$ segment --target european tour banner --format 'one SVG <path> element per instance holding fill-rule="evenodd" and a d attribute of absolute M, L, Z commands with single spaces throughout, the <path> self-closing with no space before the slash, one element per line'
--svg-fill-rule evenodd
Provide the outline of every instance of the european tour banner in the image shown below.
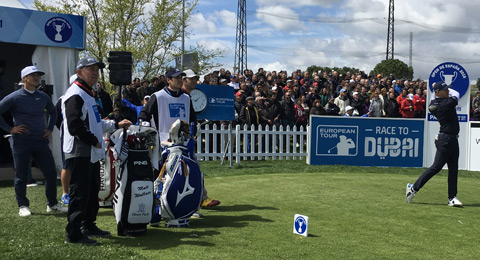
<path fill-rule="evenodd" d="M 356 117 L 311 116 L 309 130 L 309 134 L 307 163 L 314 165 L 340 165 L 373 166 L 412 167 L 423 167 L 424 119 L 400 119 Z"/>

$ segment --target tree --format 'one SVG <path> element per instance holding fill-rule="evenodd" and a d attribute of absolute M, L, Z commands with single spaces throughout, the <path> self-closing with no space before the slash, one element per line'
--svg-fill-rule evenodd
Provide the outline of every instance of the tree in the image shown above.
<path fill-rule="evenodd" d="M 341 74 L 345 75 L 348 72 L 355 74 L 359 72 L 360 72 L 360 70 L 355 68 L 345 67 L 342 68 L 334 67 L 335 68 L 316 66 L 317 65 L 312 65 L 307 68 L 307 70 L 309 73 L 309 75 L 312 75 L 313 71 L 318 71 L 330 73 L 333 71 L 337 71 L 339 75 Z"/>
<path fill-rule="evenodd" d="M 397 59 L 386 59 L 388 60 L 384 60 L 376 65 L 374 69 L 370 72 L 370 75 L 378 75 L 376 74 L 388 75 L 393 74 L 395 78 L 400 79 L 406 79 L 411 80 L 413 77 L 414 71 L 413 73 L 413 68 L 408 66 L 408 65 L 401 61 Z"/>
<path fill-rule="evenodd" d="M 132 51 L 133 65 L 133 72 L 141 78 L 150 78 L 165 70 L 172 61 L 181 54 L 181 49 L 177 46 L 182 34 L 182 23 L 187 20 L 198 4 L 198 0 L 185 0 L 185 15 L 182 19 L 182 1 L 174 0 L 66 0 L 57 0 L 57 5 L 48 5 L 45 0 L 35 0 L 34 5 L 39 10 L 87 16 L 87 40 L 86 55 L 91 55 L 99 60 L 106 61 L 109 51 Z M 203 65 L 214 64 L 213 60 L 223 55 L 223 51 L 208 51 L 204 48 L 194 47 L 193 51 L 198 53 Z M 102 82 L 106 76 L 102 74 Z"/>

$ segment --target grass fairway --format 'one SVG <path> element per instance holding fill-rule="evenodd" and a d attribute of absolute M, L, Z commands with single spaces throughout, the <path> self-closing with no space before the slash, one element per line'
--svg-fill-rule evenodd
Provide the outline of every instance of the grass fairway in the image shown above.
<path fill-rule="evenodd" d="M 201 167 L 206 174 L 206 184 L 210 197 L 221 200 L 222 204 L 214 209 L 202 209 L 203 219 L 192 219 L 190 228 L 149 228 L 147 236 L 135 238 L 116 237 L 116 223 L 111 209 L 101 209 L 97 221 L 99 227 L 112 231 L 113 237 L 99 239 L 101 246 L 89 247 L 63 244 L 66 215 L 50 215 L 45 213 L 45 198 L 43 186 L 28 188 L 28 196 L 31 202 L 32 216 L 25 218 L 19 218 L 11 182 L 3 182 L 0 188 L 0 200 L 2 207 L 0 214 L 0 259 L 335 259 L 475 259 L 479 256 L 480 197 L 477 191 L 480 184 L 480 173 L 460 171 L 458 198 L 465 204 L 465 208 L 447 208 L 447 180 L 445 171 L 434 177 L 417 195 L 411 205 L 405 202 L 405 183 L 415 181 L 424 169 L 383 168 L 335 166 L 310 166 L 301 161 L 254 161 L 244 162 L 232 169 L 222 166 L 217 162 L 202 162 Z M 309 238 L 293 235 L 293 218 L 296 212 L 310 217 Z"/>

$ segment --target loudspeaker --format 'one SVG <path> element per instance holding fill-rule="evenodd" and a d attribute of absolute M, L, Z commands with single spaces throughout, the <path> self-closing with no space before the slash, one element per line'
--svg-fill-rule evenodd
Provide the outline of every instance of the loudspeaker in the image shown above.
<path fill-rule="evenodd" d="M 110 72 L 109 75 L 111 84 L 120 86 L 121 85 L 127 85 L 131 83 L 132 77 L 132 53 L 124 51 L 110 51 L 108 59 L 109 64 L 108 68 Z"/>

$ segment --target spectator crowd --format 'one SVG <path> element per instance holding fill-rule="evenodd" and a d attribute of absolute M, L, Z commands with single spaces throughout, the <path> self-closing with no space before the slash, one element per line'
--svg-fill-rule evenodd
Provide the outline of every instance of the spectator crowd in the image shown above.
<path fill-rule="evenodd" d="M 401 79 L 397 79 L 392 75 L 381 75 L 367 76 L 364 72 L 339 74 L 335 71 L 326 72 L 315 71 L 311 74 L 306 71 L 297 70 L 289 75 L 286 71 L 265 71 L 261 68 L 255 73 L 251 70 L 246 69 L 243 73 L 233 73 L 223 68 L 217 71 L 204 75 L 203 79 L 199 79 L 198 84 L 229 86 L 235 89 L 235 110 L 236 120 L 232 123 L 258 127 L 274 126 L 307 127 L 310 115 L 349 116 L 368 117 L 425 118 L 427 83 L 421 79 L 413 81 Z M 166 78 L 162 75 L 149 80 L 136 78 L 124 90 L 122 94 L 124 99 L 136 106 L 142 106 L 145 98 L 160 90 L 166 86 Z M 115 118 L 126 118 L 133 122 L 137 122 L 134 110 L 120 116 L 117 108 L 109 115 L 104 112 L 104 117 Z M 98 94 L 102 104 L 112 104 L 108 100 L 104 101 L 105 95 Z"/>

